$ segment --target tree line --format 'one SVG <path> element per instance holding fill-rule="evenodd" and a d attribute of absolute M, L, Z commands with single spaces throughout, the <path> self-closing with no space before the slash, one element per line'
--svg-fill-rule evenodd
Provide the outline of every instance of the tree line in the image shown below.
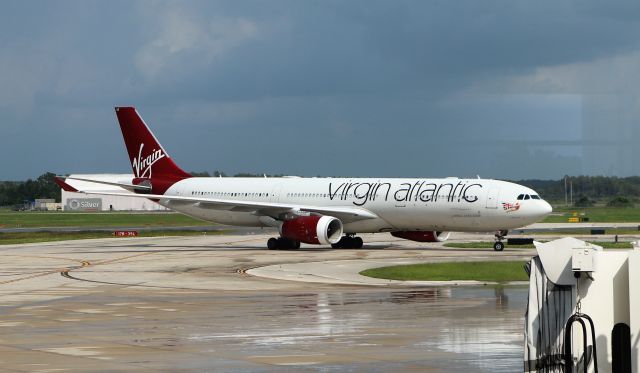
<path fill-rule="evenodd" d="M 564 203 L 566 199 L 574 205 L 578 207 L 587 207 L 597 204 L 603 204 L 614 206 L 632 205 L 640 202 L 640 176 L 625 177 L 589 176 L 573 176 L 557 180 L 525 180 L 513 181 L 519 184 L 530 187 L 539 193 L 545 199 L 557 203 Z"/>
<path fill-rule="evenodd" d="M 573 205 L 587 207 L 596 203 L 618 206 L 632 205 L 640 202 L 640 176 L 627 177 L 583 176 L 576 176 L 558 180 L 514 180 L 513 182 L 530 187 L 538 192 L 544 199 L 557 203 L 562 203 L 572 195 Z M 60 203 L 61 194 L 59 186 L 54 182 L 55 173 L 47 172 L 34 180 L 30 179 L 23 181 L 0 181 L 0 206 L 11 206 L 41 198 L 54 199 Z M 227 177 L 225 173 L 220 171 L 211 172 L 192 172 L 192 176 L 200 176 Z M 246 173 L 237 173 L 233 177 L 278 177 L 283 175 L 270 175 Z"/>
<path fill-rule="evenodd" d="M 0 206 L 11 206 L 20 204 L 37 199 L 54 199 L 60 203 L 61 194 L 60 187 L 54 182 L 55 174 L 48 172 L 34 180 L 30 179 L 23 181 L 8 181 L 0 182 Z"/>

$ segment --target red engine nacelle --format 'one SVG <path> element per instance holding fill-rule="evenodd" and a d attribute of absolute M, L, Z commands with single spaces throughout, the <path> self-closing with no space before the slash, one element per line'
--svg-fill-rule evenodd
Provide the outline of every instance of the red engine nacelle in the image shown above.
<path fill-rule="evenodd" d="M 409 240 L 420 242 L 441 242 L 445 241 L 449 238 L 450 232 L 423 231 L 398 231 L 394 232 L 390 232 L 392 236 Z"/>
<path fill-rule="evenodd" d="M 330 216 L 304 216 L 283 222 L 280 228 L 280 236 L 293 240 L 309 244 L 333 244 L 338 242 L 342 236 L 343 230 L 342 222 L 338 219 Z"/>

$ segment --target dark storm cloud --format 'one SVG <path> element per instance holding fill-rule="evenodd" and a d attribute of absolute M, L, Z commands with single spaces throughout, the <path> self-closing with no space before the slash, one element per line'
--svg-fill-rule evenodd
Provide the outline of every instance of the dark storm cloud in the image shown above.
<path fill-rule="evenodd" d="M 245 8 L 255 8 L 247 19 L 255 25 L 256 30 L 230 53 L 220 56 L 212 62 L 200 64 L 208 49 L 195 48 L 166 58 L 165 73 L 144 82 L 153 97 L 164 96 L 171 99 L 196 96 L 217 100 L 248 100 L 262 97 L 331 95 L 336 94 L 410 94 L 416 91 L 436 99 L 453 91 L 467 87 L 474 79 L 522 74 L 535 68 L 590 60 L 637 48 L 639 24 L 608 18 L 599 19 L 568 2 L 534 3 L 530 2 L 424 1 L 402 2 L 295 2 L 279 2 L 277 7 L 260 3 L 249 3 Z M 205 15 L 199 14 L 198 20 L 220 17 L 220 12 L 231 18 L 244 16 L 240 10 L 227 11 L 216 9 Z"/>
<path fill-rule="evenodd" d="M 0 17 L 0 124 L 5 140 L 0 156 L 14 160 L 3 167 L 1 179 L 31 178 L 47 170 L 58 172 L 130 172 L 112 106 L 136 105 L 168 150 L 186 169 L 289 173 L 306 175 L 413 176 L 480 175 L 505 178 L 560 177 L 565 174 L 597 172 L 581 161 L 583 106 L 580 93 L 595 71 L 607 74 L 607 59 L 638 54 L 639 7 L 631 2 L 541 1 L 193 1 L 189 2 L 129 1 L 102 2 L 71 1 L 5 4 Z M 545 80 L 558 67 L 575 71 L 571 66 L 598 63 L 595 68 L 552 89 Z M 610 88 L 637 91 L 621 79 L 611 81 Z M 638 61 L 632 56 L 625 66 Z"/>

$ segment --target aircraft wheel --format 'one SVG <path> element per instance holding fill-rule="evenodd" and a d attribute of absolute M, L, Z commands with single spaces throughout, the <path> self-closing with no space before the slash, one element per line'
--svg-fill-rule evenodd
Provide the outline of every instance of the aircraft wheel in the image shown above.
<path fill-rule="evenodd" d="M 274 250 L 278 248 L 278 239 L 271 237 L 267 242 L 267 246 L 268 250 Z"/>
<path fill-rule="evenodd" d="M 339 241 L 333 244 L 331 244 L 331 247 L 335 249 L 340 249 L 348 247 L 349 239 L 349 237 L 347 236 L 342 236 Z"/>
<path fill-rule="evenodd" d="M 300 243 L 299 241 L 295 241 L 284 237 L 279 237 L 276 241 L 276 245 L 278 249 L 286 250 L 290 250 L 299 249 L 300 247 Z"/>
<path fill-rule="evenodd" d="M 363 244 L 363 242 L 362 238 L 355 236 L 344 236 L 336 243 L 331 245 L 333 249 L 334 248 L 337 248 L 356 249 L 362 248 Z"/>
<path fill-rule="evenodd" d="M 496 241 L 493 246 L 495 251 L 502 251 L 504 248 L 504 243 L 500 241 Z"/>

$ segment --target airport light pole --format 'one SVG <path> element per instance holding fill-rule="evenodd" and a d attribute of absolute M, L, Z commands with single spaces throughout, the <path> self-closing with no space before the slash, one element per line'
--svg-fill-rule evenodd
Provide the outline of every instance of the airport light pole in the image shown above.
<path fill-rule="evenodd" d="M 570 204 L 573 205 L 573 187 L 572 180 L 569 181 L 570 187 Z"/>
<path fill-rule="evenodd" d="M 565 175 L 564 179 L 564 183 L 565 199 L 565 206 L 568 206 L 568 202 L 567 185 L 567 181 L 568 175 Z"/>

